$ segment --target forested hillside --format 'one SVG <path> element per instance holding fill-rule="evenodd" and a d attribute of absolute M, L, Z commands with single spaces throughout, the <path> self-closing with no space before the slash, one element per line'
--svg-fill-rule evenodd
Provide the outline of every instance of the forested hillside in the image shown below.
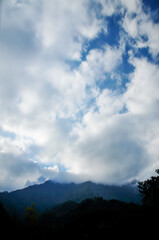
<path fill-rule="evenodd" d="M 131 184 L 120 186 L 115 186 L 99 184 L 96 184 L 92 182 L 86 182 L 79 184 L 72 183 L 68 184 L 64 183 L 62 184 L 51 181 L 48 181 L 42 184 L 30 186 L 26 188 L 8 193 L 9 192 L 5 192 L 0 194 L 0 202 L 2 202 L 4 206 L 11 215 L 16 215 L 23 218 L 25 215 L 25 211 L 26 207 L 31 205 L 34 202 L 36 209 L 39 213 L 43 213 L 44 211 L 48 210 L 57 205 L 69 201 L 73 201 L 78 203 L 88 198 L 101 197 L 106 200 L 116 199 L 117 200 L 128 202 L 140 203 L 140 197 L 137 186 Z"/>
<path fill-rule="evenodd" d="M 10 237 L 18 239 L 36 239 L 40 240 L 59 239 L 75 239 L 79 240 L 96 239 L 110 239 L 122 237 L 122 239 L 147 238 L 154 239 L 158 233 L 158 222 L 157 217 L 159 213 L 159 176 L 155 176 L 143 182 L 138 183 L 139 190 L 142 197 L 142 205 L 115 200 L 106 200 L 101 197 L 88 198 L 80 202 L 70 201 L 58 204 L 49 210 L 42 213 L 38 212 L 34 203 L 26 207 L 25 212 L 25 216 L 22 220 L 14 216 L 10 216 L 1 203 L 0 206 L 1 235 L 5 236 L 6 239 Z M 159 170 L 156 170 L 157 174 L 159 174 Z"/>

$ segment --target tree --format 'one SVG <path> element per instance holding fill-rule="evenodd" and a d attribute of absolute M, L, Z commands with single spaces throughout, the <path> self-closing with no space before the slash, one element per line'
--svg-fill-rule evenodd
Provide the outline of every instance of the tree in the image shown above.
<path fill-rule="evenodd" d="M 30 225 L 34 225 L 33 226 L 37 224 L 38 220 L 39 214 L 34 208 L 35 204 L 33 202 L 31 207 L 27 207 L 26 210 L 26 218 Z"/>
<path fill-rule="evenodd" d="M 143 204 L 147 206 L 151 206 L 159 208 L 159 176 L 153 176 L 151 178 L 145 181 L 141 182 L 138 183 L 139 192 L 140 192 L 142 196 L 142 200 Z M 159 169 L 157 169 L 156 172 L 159 175 Z"/>

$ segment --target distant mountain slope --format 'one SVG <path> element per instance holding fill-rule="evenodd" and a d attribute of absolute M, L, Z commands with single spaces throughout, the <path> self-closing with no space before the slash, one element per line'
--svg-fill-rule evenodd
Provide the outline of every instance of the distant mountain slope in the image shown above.
<path fill-rule="evenodd" d="M 52 208 L 52 207 L 64 202 L 69 201 L 81 202 L 83 200 L 87 198 L 102 197 L 107 200 L 114 199 L 122 201 L 129 202 L 140 203 L 140 199 L 139 194 L 137 187 L 131 185 L 117 186 L 112 186 L 100 184 L 96 184 L 91 182 L 86 182 L 79 184 L 72 183 L 68 184 L 64 184 L 56 183 L 52 181 L 48 181 L 42 184 L 30 186 L 26 188 L 19 190 L 14 191 L 9 193 L 7 192 L 0 193 L 0 200 L 11 215 L 24 216 L 26 207 L 34 203 L 36 210 L 41 213 Z"/>

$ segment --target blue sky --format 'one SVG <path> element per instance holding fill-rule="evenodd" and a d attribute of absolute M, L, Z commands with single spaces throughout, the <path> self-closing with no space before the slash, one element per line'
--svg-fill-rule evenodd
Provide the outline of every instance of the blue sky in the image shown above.
<path fill-rule="evenodd" d="M 154 174 L 154 170 L 159 167 L 159 44 L 159 1 L 135 0 L 51 0 L 0 0 L 0 7 L 0 191 L 6 190 L 10 191 L 50 179 L 61 182 L 79 182 L 88 180 L 108 184 L 124 184 L 130 182 L 134 179 L 143 180 Z"/>

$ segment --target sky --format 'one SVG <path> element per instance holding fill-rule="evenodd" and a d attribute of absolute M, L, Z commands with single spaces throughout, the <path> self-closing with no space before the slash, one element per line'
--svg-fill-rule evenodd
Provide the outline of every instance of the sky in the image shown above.
<path fill-rule="evenodd" d="M 32 184 L 39 184 L 50 179 L 59 182 L 81 182 L 90 180 L 97 183 L 112 184 L 124 184 L 129 183 L 133 180 L 144 180 L 155 174 L 155 169 L 159 168 L 159 4 L 158 0 L 54 0 L 0 0 L 0 191 L 10 191 L 28 186 Z"/>

